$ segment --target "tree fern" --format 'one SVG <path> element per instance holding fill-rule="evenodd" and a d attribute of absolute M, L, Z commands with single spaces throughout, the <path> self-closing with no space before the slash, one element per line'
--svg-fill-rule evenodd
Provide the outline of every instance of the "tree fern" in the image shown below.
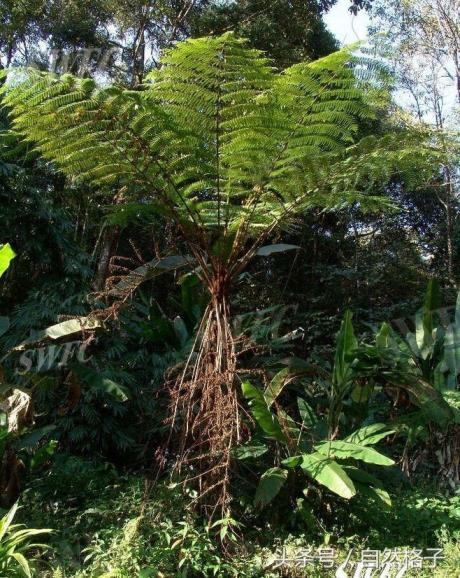
<path fill-rule="evenodd" d="M 24 78 L 22 73 L 12 78 L 6 87 L 5 102 L 13 111 L 15 129 L 32 142 L 45 157 L 55 162 L 67 173 L 96 182 L 127 186 L 131 195 L 162 199 L 174 217 L 203 230 L 218 229 L 223 235 L 234 235 L 243 223 L 247 234 L 257 235 L 260 230 L 281 221 L 300 209 L 315 202 L 315 194 L 328 176 L 327 169 L 340 151 L 353 142 L 359 119 L 372 115 L 354 74 L 349 52 L 339 52 L 314 63 L 296 65 L 276 76 L 263 54 L 245 47 L 245 42 L 228 34 L 217 38 L 190 40 L 164 54 L 162 68 L 150 75 L 143 92 L 122 91 L 114 87 L 99 90 L 92 80 L 31 72 Z"/>
<path fill-rule="evenodd" d="M 398 155 L 405 142 L 400 138 L 387 166 L 378 140 L 358 142 L 359 122 L 374 118 L 373 93 L 369 90 L 374 64 L 368 60 L 357 60 L 346 49 L 315 62 L 298 64 L 277 75 L 261 52 L 247 47 L 245 41 L 226 34 L 220 37 L 189 40 L 164 53 L 161 68 L 150 75 L 141 91 L 122 90 L 116 87 L 98 88 L 93 80 L 33 72 L 14 72 L 3 88 L 4 102 L 10 108 L 14 128 L 45 157 L 73 177 L 119 188 L 128 202 L 153 203 L 177 223 L 193 257 L 193 266 L 209 290 L 210 300 L 199 329 L 199 335 L 182 374 L 172 391 L 172 422 L 183 420 L 182 437 L 178 450 L 180 464 L 194 465 L 201 480 L 202 495 L 217 496 L 210 503 L 212 515 L 216 506 L 228 506 L 228 472 L 232 446 L 241 439 L 237 389 L 233 387 L 235 375 L 235 346 L 229 320 L 231 283 L 277 226 L 289 226 L 297 214 L 313 206 L 331 208 L 354 202 L 373 208 L 380 201 L 369 196 L 375 164 L 375 179 L 388 180 L 395 169 L 407 167 L 405 154 Z"/>

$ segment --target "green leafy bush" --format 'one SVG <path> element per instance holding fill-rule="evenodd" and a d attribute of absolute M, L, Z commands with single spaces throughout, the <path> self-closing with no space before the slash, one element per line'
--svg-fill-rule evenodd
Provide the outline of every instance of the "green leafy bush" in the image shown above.
<path fill-rule="evenodd" d="M 373 424 L 354 432 L 344 440 L 312 440 L 312 432 L 305 427 L 306 420 L 317 421 L 309 409 L 305 401 L 299 398 L 299 410 L 307 415 L 297 428 L 296 422 L 282 410 L 278 410 L 278 416 L 271 412 L 262 392 L 247 381 L 243 385 L 244 396 L 249 399 L 252 415 L 267 438 L 279 441 L 287 455 L 281 462 L 281 467 L 270 468 L 262 475 L 255 498 L 255 505 L 266 505 L 277 495 L 288 478 L 289 471 L 298 468 L 308 477 L 343 498 L 350 499 L 359 491 L 369 493 L 381 499 L 387 504 L 391 504 L 390 497 L 376 477 L 354 466 L 356 461 L 383 466 L 393 465 L 394 461 L 370 447 L 393 432 L 384 424 Z"/>
<path fill-rule="evenodd" d="M 19 505 L 15 504 L 0 521 L 0 570 L 4 576 L 12 577 L 24 577 L 31 578 L 33 573 L 31 564 L 27 557 L 30 553 L 38 550 L 42 550 L 48 546 L 31 542 L 31 539 L 38 535 L 48 534 L 52 531 L 48 529 L 36 529 L 26 528 L 22 525 L 12 523 Z"/>

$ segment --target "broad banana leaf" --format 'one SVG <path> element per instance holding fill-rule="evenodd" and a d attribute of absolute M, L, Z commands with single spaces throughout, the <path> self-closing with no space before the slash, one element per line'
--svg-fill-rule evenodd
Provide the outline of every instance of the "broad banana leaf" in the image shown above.
<path fill-rule="evenodd" d="M 342 441 L 357 444 L 364 446 L 373 445 L 396 431 L 394 429 L 390 429 L 388 425 L 383 423 L 376 423 L 364 427 L 354 432 Z"/>
<path fill-rule="evenodd" d="M 241 460 L 255 458 L 259 457 L 265 454 L 268 450 L 268 446 L 264 444 L 249 443 L 240 446 L 236 448 L 233 452 L 234 458 Z"/>
<path fill-rule="evenodd" d="M 444 329 L 440 323 L 439 315 L 440 303 L 440 295 L 439 282 L 433 279 L 429 281 L 423 308 L 417 312 L 415 322 L 416 327 L 415 334 L 410 332 L 406 334 L 405 339 L 409 345 L 415 361 L 420 368 L 425 380 L 433 381 L 433 373 L 443 355 L 444 345 Z"/>
<path fill-rule="evenodd" d="M 288 476 L 288 471 L 282 468 L 274 467 L 266 471 L 261 477 L 256 493 L 254 501 L 254 506 L 264 506 L 271 502 L 279 492 L 286 481 Z"/>
<path fill-rule="evenodd" d="M 351 458 L 356 460 L 360 460 L 368 463 L 386 466 L 394 465 L 395 461 L 372 448 L 344 441 L 327 441 L 314 446 L 316 450 L 325 456 L 340 459 L 347 459 Z"/>
<path fill-rule="evenodd" d="M 390 496 L 385 489 L 379 488 L 373 486 L 369 486 L 353 480 L 358 493 L 367 496 L 373 500 L 377 500 L 384 503 L 385 507 L 390 508 L 392 504 Z"/>
<path fill-rule="evenodd" d="M 158 276 L 166 272 L 173 271 L 186 266 L 196 264 L 196 263 L 191 257 L 183 256 L 168 256 L 163 258 L 153 260 L 133 270 L 110 290 L 110 295 L 117 297 L 123 297 L 135 291 L 141 284 Z"/>
<path fill-rule="evenodd" d="M 460 291 L 457 297 L 454 320 L 450 323 L 445 332 L 443 356 L 441 361 L 435 371 L 437 379 L 436 384 L 436 388 L 440 390 L 445 388 L 456 389 L 460 372 Z"/>
<path fill-rule="evenodd" d="M 243 396 L 248 400 L 252 415 L 267 437 L 275 439 L 285 444 L 287 443 L 287 439 L 282 431 L 279 423 L 275 417 L 270 411 L 262 392 L 248 381 L 242 383 Z"/>
<path fill-rule="evenodd" d="M 279 371 L 272 379 L 264 393 L 265 398 L 268 406 L 271 406 L 282 392 L 285 386 L 295 379 L 311 371 L 311 365 L 307 362 L 298 358 L 292 358 L 288 366 Z"/>
<path fill-rule="evenodd" d="M 356 493 L 356 489 L 352 481 L 343 468 L 336 462 L 316 451 L 315 453 L 303 455 L 300 465 L 303 471 L 307 473 L 313 480 L 323 485 L 336 494 L 346 499 L 352 498 Z"/>
<path fill-rule="evenodd" d="M 25 340 L 13 348 L 13 351 L 19 351 L 27 349 L 44 341 L 51 340 L 55 340 L 88 330 L 93 330 L 102 326 L 100 321 L 95 318 L 85 317 L 81 317 L 79 318 L 71 319 L 49 327 L 37 333 L 31 337 Z"/>
<path fill-rule="evenodd" d="M 374 476 L 354 466 L 345 465 L 343 468 L 355 484 L 355 485 L 359 492 L 375 499 L 376 498 L 382 501 L 385 505 L 390 507 L 392 504 L 390 496 L 383 486 L 382 482 Z"/>
<path fill-rule="evenodd" d="M 300 249 L 300 246 L 287 244 L 274 244 L 261 247 L 257 250 L 256 255 L 264 257 L 269 256 L 276 253 L 281 253 L 293 250 L 297 250 Z"/>
<path fill-rule="evenodd" d="M 318 420 L 313 410 L 310 406 L 305 400 L 301 398 L 297 398 L 297 403 L 301 419 L 302 419 L 302 427 L 306 427 L 310 428 L 315 426 Z"/>
<path fill-rule="evenodd" d="M 354 360 L 354 354 L 357 349 L 358 345 L 354 332 L 352 321 L 352 312 L 346 311 L 337 339 L 337 343 L 333 369 L 332 380 L 335 390 L 340 393 L 346 389 L 350 375 L 352 361 Z"/>
<path fill-rule="evenodd" d="M 436 316 L 441 304 L 440 299 L 440 288 L 438 280 L 432 278 L 428 284 L 424 305 L 422 311 L 417 315 L 416 322 L 416 342 L 422 358 L 426 359 L 431 352 L 434 344 L 434 333 L 438 326 Z"/>
<path fill-rule="evenodd" d="M 449 405 L 445 400 L 440 392 L 427 382 L 420 378 L 415 377 L 408 379 L 409 376 L 401 376 L 401 380 L 392 379 L 392 384 L 408 391 L 411 395 L 415 403 L 419 407 L 429 420 L 434 422 L 442 427 L 446 427 L 449 423 L 453 423 L 454 417 L 452 410 Z"/>

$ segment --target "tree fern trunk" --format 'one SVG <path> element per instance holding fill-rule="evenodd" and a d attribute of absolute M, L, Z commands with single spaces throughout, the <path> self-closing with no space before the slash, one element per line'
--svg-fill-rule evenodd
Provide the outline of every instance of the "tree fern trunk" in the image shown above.
<path fill-rule="evenodd" d="M 235 345 L 230 322 L 230 281 L 226 271 L 221 271 L 211 281 L 209 289 L 211 298 L 200 326 L 196 341 L 184 371 L 172 390 L 173 408 L 173 423 L 180 423 L 180 434 L 177 461 L 177 470 L 189 482 L 195 482 L 198 489 L 198 500 L 207 516 L 212 517 L 217 513 L 224 516 L 227 511 L 231 497 L 229 491 L 231 459 L 231 451 L 240 439 L 240 426 L 237 391 L 235 385 L 235 374 L 236 368 Z"/>

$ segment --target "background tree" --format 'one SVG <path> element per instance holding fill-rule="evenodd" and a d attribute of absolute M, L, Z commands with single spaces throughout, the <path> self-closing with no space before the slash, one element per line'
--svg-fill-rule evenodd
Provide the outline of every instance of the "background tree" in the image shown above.
<path fill-rule="evenodd" d="M 327 29 L 321 18 L 324 11 L 331 7 L 334 3 L 314 0 L 287 2 L 283 0 L 277 0 L 268 3 L 260 0 L 242 0 L 235 2 L 209 2 L 192 18 L 190 28 L 192 36 L 201 36 L 209 34 L 218 34 L 231 30 L 248 39 L 254 47 L 265 51 L 274 61 L 278 67 L 283 68 L 299 61 L 318 58 L 326 55 L 337 49 L 337 44 L 333 36 Z"/>
<path fill-rule="evenodd" d="M 437 0 L 433 2 L 413 0 L 405 2 L 398 1 L 384 4 L 375 3 L 373 10 L 373 31 L 386 32 L 384 40 L 377 36 L 376 42 L 392 63 L 396 74 L 396 88 L 399 92 L 401 101 L 419 120 L 436 128 L 438 142 L 445 149 L 447 159 L 452 148 L 452 142 L 447 134 L 451 130 L 455 130 L 458 119 L 455 102 L 460 103 L 459 83 L 460 7 L 458 0 Z M 457 221 L 458 207 L 458 171 L 455 166 L 455 154 L 446 161 L 440 176 L 441 182 L 436 191 L 439 202 L 444 209 L 447 264 L 447 275 L 451 284 L 455 286 L 457 282 L 454 266 L 457 258 L 456 240 L 458 225 Z"/>

